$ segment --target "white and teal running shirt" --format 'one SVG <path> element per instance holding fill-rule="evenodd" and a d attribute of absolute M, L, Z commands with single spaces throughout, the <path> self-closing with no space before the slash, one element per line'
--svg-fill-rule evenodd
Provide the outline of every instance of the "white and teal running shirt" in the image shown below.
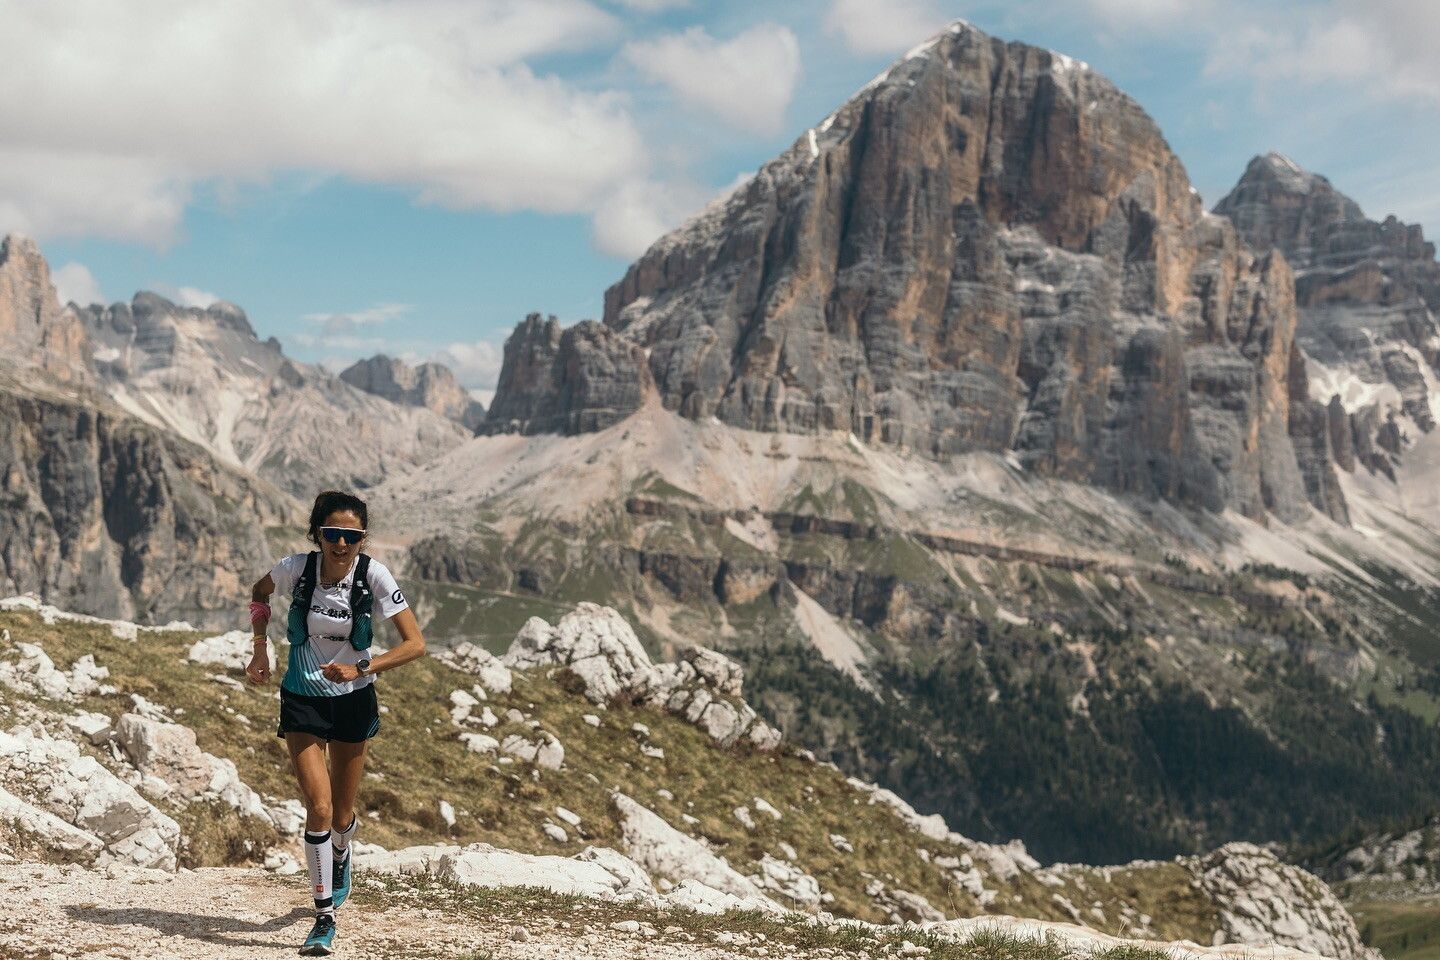
<path fill-rule="evenodd" d="M 373 682 L 373 675 L 363 676 L 352 682 L 334 683 L 323 676 L 322 667 L 328 663 L 354 664 L 378 651 L 374 646 L 364 651 L 354 649 L 349 642 L 351 626 L 350 596 L 355 560 L 341 582 L 331 586 L 316 583 L 307 620 L 309 640 L 306 644 L 291 646 L 282 687 L 290 692 L 307 696 L 336 696 L 357 690 Z M 390 618 L 409 606 L 388 567 L 371 557 L 367 579 L 374 598 L 372 617 L 377 637 L 379 622 Z M 270 572 L 277 597 L 290 597 L 306 563 L 308 553 L 299 553 L 281 559 Z M 280 616 L 276 621 L 283 631 L 286 619 Z"/>

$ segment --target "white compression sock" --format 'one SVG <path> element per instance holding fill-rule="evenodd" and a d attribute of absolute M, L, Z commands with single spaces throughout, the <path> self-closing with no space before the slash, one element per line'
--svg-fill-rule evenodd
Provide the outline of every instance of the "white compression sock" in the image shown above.
<path fill-rule="evenodd" d="M 306 831 L 304 835 L 304 844 L 306 860 L 312 892 L 317 913 L 333 913 L 333 892 L 332 888 L 333 868 L 333 857 L 331 832 L 315 833 Z"/>
<path fill-rule="evenodd" d="M 351 824 L 342 830 L 332 831 L 332 843 L 334 858 L 336 862 L 344 861 L 349 851 L 350 843 L 358 828 L 358 813 L 352 816 Z"/>

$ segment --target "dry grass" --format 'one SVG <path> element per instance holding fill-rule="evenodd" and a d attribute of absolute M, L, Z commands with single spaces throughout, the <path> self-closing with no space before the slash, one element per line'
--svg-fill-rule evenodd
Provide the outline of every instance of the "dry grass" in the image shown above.
<path fill-rule="evenodd" d="M 1191 887 L 1188 872 L 1171 863 L 1125 871 L 1079 872 L 1057 888 L 1025 878 L 1007 883 L 986 879 L 1000 894 L 985 908 L 916 850 L 926 849 L 931 859 L 963 852 L 910 831 L 889 809 L 851 788 L 840 773 L 784 751 L 770 755 L 743 746 L 722 750 L 695 726 L 654 709 L 621 705 L 602 711 L 542 674 L 517 675 L 513 692 L 488 702 L 503 723 L 487 733 L 499 739 L 512 732 L 535 738 L 530 719 L 565 745 L 565 768 L 553 772 L 467 751 L 450 719 L 449 692 L 470 687 L 474 680 L 429 657 L 379 679 L 380 702 L 387 708 L 360 794 L 361 839 L 394 848 L 417 844 L 484 842 L 521 851 L 567 855 L 592 845 L 623 848 L 611 793 L 619 789 L 674 824 L 698 836 L 743 873 L 767 853 L 783 860 L 781 842 L 794 846 L 798 862 L 836 899 L 826 908 L 839 915 L 874 921 L 887 919 L 864 889 L 875 878 L 890 888 L 919 894 L 949 917 L 997 913 L 1069 921 L 1073 918 L 1055 899 L 1057 892 L 1083 909 L 1099 899 L 1107 917 L 1084 922 L 1111 933 L 1128 933 L 1119 908 L 1150 914 L 1165 938 L 1207 940 L 1214 928 L 1214 911 Z M 244 782 L 271 799 L 298 796 L 283 744 L 274 734 L 278 677 L 269 687 L 237 690 L 209 679 L 219 669 L 190 663 L 185 651 L 201 634 L 142 631 L 138 641 L 117 640 L 105 626 L 68 623 L 47 626 L 27 612 L 0 613 L 14 641 L 37 642 L 63 670 L 84 653 L 93 653 L 122 694 L 136 693 L 164 706 L 195 731 L 201 749 L 234 761 Z M 182 857 L 188 865 L 242 863 L 263 850 L 274 833 L 268 826 L 194 804 L 175 812 L 190 840 Z M 128 696 L 90 697 L 76 706 L 117 717 L 131 707 Z M 541 829 L 547 819 L 564 827 L 570 839 L 558 844 Z M 454 804 L 458 821 L 448 829 L 438 813 L 441 799 Z M 733 814 L 736 807 L 750 806 L 756 827 L 748 831 Z M 779 822 L 753 808 L 760 796 L 783 814 Z M 555 816 L 560 805 L 582 817 L 577 830 Z M 831 833 L 846 836 L 855 852 L 843 853 L 830 844 Z M 642 742 L 663 749 L 663 760 L 642 755 Z M 502 720 L 512 707 L 527 716 L 523 724 Z M 583 722 L 586 713 L 600 714 L 598 730 Z M 631 731 L 635 722 L 649 727 L 648 738 Z"/>

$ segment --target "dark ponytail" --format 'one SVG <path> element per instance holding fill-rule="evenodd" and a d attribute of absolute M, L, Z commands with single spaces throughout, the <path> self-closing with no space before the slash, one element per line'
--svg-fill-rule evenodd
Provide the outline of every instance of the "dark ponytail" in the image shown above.
<path fill-rule="evenodd" d="M 310 514 L 308 536 L 318 547 L 320 543 L 319 529 L 324 523 L 326 518 L 333 513 L 346 510 L 354 512 L 360 519 L 361 527 L 368 530 L 368 513 L 366 503 L 352 494 L 331 490 L 322 492 L 317 496 Z"/>

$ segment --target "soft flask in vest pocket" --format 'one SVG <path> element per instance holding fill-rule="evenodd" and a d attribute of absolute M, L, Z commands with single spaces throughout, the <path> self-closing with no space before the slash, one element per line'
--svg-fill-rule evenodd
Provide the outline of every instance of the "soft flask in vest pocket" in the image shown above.
<path fill-rule="evenodd" d="M 363 553 L 358 557 L 350 592 L 351 626 L 349 641 L 354 650 L 364 650 L 370 647 L 373 633 L 372 626 L 373 593 L 368 584 L 369 556 Z M 293 647 L 308 643 L 308 615 L 317 581 L 320 555 L 313 551 L 308 555 L 304 569 L 294 588 L 287 620 L 287 640 Z"/>

